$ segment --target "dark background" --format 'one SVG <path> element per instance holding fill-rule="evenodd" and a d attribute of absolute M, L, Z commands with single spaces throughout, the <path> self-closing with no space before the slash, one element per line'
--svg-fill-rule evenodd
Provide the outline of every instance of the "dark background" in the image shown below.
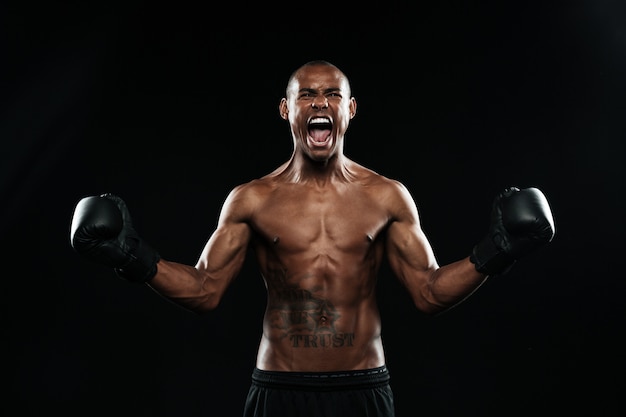
<path fill-rule="evenodd" d="M 415 197 L 425 229 L 441 265 L 466 256 L 486 231 L 492 197 L 506 185 L 535 186 L 545 191 L 554 213 L 557 232 L 553 242 L 517 264 L 509 274 L 489 281 L 465 303 L 436 318 L 418 313 L 386 267 L 381 271 L 379 283 L 384 337 L 399 416 L 625 416 L 624 303 L 623 259 L 626 115 L 626 6 L 621 0 L 510 2 L 364 2 L 351 5 L 327 2 L 197 4 L 190 2 L 4 2 L 0 7 L 2 59 L 0 85 L 0 188 L 2 201 L 4 373 L 3 406 L 13 416 L 69 415 L 166 416 L 240 416 L 255 358 L 265 297 L 262 281 L 251 258 L 216 312 L 198 317 L 168 302 L 147 287 L 124 282 L 107 269 L 80 259 L 69 245 L 69 227 L 74 205 L 84 196 L 113 191 L 126 200 L 139 233 L 167 259 L 193 264 L 214 227 L 223 200 L 231 187 L 267 173 L 289 157 L 292 143 L 287 126 L 276 109 L 290 72 L 309 59 L 328 59 L 349 75 L 359 107 L 346 139 L 346 154 L 358 162 L 403 182 Z"/>

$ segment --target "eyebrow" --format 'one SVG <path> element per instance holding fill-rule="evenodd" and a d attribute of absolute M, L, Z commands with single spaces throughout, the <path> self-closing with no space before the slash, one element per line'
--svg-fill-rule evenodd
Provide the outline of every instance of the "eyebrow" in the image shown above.
<path fill-rule="evenodd" d="M 307 92 L 314 93 L 318 91 L 316 89 L 308 88 L 302 88 L 297 92 L 301 93 L 303 92 Z M 322 91 L 325 93 L 341 91 L 341 88 L 337 87 L 332 87 L 334 88 L 329 88 Z"/>

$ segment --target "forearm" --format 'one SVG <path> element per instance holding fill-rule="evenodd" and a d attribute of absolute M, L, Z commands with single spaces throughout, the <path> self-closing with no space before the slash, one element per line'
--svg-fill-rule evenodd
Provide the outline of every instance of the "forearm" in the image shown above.
<path fill-rule="evenodd" d="M 451 308 L 467 298 L 485 282 L 487 276 L 477 271 L 474 264 L 470 262 L 469 257 L 440 267 L 435 270 L 428 281 L 428 286 L 427 295 L 424 299 L 424 304 L 418 307 L 422 310 L 431 314 L 440 312 Z"/>
<path fill-rule="evenodd" d="M 161 259 L 157 265 L 157 274 L 147 283 L 151 288 L 164 297 L 177 304 L 191 311 L 199 313 L 216 308 L 219 303 L 220 296 L 217 287 L 211 285 L 205 274 L 192 266 Z"/>

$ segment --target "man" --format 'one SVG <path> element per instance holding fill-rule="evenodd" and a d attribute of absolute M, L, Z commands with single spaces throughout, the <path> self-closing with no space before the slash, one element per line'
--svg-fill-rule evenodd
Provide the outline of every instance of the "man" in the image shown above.
<path fill-rule="evenodd" d="M 493 203 L 491 228 L 469 256 L 448 265 L 439 266 L 420 224 L 417 208 L 405 186 L 349 159 L 343 152 L 345 134 L 357 108 L 347 76 L 335 66 L 325 61 L 311 61 L 298 68 L 291 76 L 279 108 L 280 116 L 290 123 L 294 149 L 290 159 L 268 175 L 233 188 L 224 203 L 217 226 L 194 267 L 166 260 L 137 235 L 123 199 L 111 194 L 87 197 L 77 203 L 71 226 L 71 245 L 84 257 L 114 268 L 118 275 L 132 282 L 143 282 L 162 295 L 194 312 L 214 311 L 229 285 L 241 270 L 248 247 L 254 252 L 268 292 L 261 341 L 243 416 L 394 416 L 394 404 L 381 336 L 381 321 L 375 294 L 377 275 L 384 256 L 420 311 L 430 314 L 446 310 L 465 299 L 492 275 L 505 272 L 519 258 L 552 240 L 555 226 L 546 198 L 537 188 L 519 189 L 512 186 L 498 195 Z"/>

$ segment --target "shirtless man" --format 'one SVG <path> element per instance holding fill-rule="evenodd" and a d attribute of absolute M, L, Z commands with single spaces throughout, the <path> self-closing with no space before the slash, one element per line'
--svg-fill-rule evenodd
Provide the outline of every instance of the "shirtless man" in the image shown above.
<path fill-rule="evenodd" d="M 477 243 L 471 255 L 446 265 L 439 266 L 420 224 L 417 207 L 404 185 L 364 167 L 344 155 L 344 136 L 357 109 L 348 78 L 339 68 L 325 61 L 311 61 L 298 68 L 291 76 L 279 108 L 280 116 L 290 124 L 294 148 L 290 159 L 269 174 L 233 188 L 224 202 L 217 226 L 194 267 L 164 259 L 135 232 L 124 200 L 110 193 L 81 199 L 75 209 L 71 226 L 71 244 L 77 252 L 88 259 L 112 267 L 119 276 L 133 282 L 145 283 L 163 296 L 192 311 L 201 313 L 216 309 L 227 288 L 241 270 L 248 247 L 254 253 L 267 289 L 267 302 L 257 360 L 244 412 L 244 417 L 369 416 L 393 417 L 394 407 L 381 336 L 381 320 L 376 301 L 377 274 L 384 256 L 420 311 L 429 314 L 444 311 L 465 299 L 492 275 L 503 273 L 519 258 L 552 240 L 554 233 L 554 221 L 545 196 L 537 188 L 508 188 L 495 197 L 491 225 L 484 238 Z"/>

